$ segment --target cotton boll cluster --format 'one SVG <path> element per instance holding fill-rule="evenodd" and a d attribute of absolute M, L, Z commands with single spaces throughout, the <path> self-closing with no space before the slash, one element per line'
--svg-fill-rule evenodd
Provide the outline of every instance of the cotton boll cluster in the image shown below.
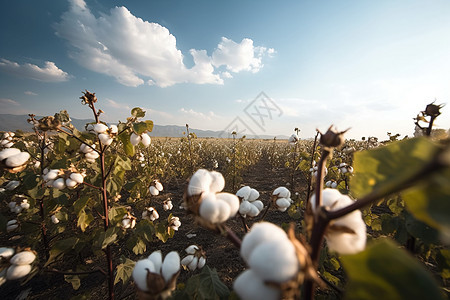
<path fill-rule="evenodd" d="M 80 152 L 84 153 L 86 161 L 91 162 L 89 163 L 94 163 L 97 158 L 99 157 L 99 153 L 98 152 L 94 150 L 96 145 L 94 144 L 90 146 L 84 143 L 80 145 Z"/>
<path fill-rule="evenodd" d="M 286 211 L 290 206 L 293 202 L 290 191 L 285 187 L 279 187 L 274 190 L 272 194 L 273 196 L 273 201 L 277 209 L 282 212 Z"/>
<path fill-rule="evenodd" d="M 16 201 L 12 201 L 8 203 L 8 207 L 9 207 L 11 212 L 13 212 L 17 214 L 21 213 L 25 208 L 25 210 L 29 209 L 30 205 L 28 202 L 28 199 L 22 199 L 21 203 L 19 205 Z M 19 197 L 24 197 L 23 195 L 19 195 Z"/>
<path fill-rule="evenodd" d="M 48 187 L 52 187 L 61 190 L 66 187 L 70 188 L 74 188 L 80 184 L 84 183 L 84 177 L 86 176 L 85 172 L 79 172 L 74 169 L 70 169 L 65 172 L 64 170 L 60 169 L 49 169 L 43 169 L 43 178 L 47 186 Z"/>
<path fill-rule="evenodd" d="M 239 208 L 239 213 L 244 217 L 248 216 L 252 217 L 256 217 L 263 210 L 264 206 L 263 202 L 258 199 L 260 195 L 258 191 L 248 186 L 245 186 L 237 191 L 236 195 L 241 201 Z"/>
<path fill-rule="evenodd" d="M 234 290 L 242 300 L 251 299 L 281 299 L 282 295 L 282 291 L 274 286 L 277 284 L 282 284 L 296 279 L 300 269 L 300 264 L 297 257 L 296 249 L 284 231 L 279 227 L 271 223 L 265 222 L 261 222 L 253 225 L 249 233 L 245 235 L 242 241 L 240 252 L 242 257 L 249 267 L 249 268 L 238 276 L 233 284 Z M 274 284 L 266 284 L 268 282 Z"/>
<path fill-rule="evenodd" d="M 345 174 L 347 173 L 352 174 L 353 172 L 353 168 L 347 164 L 345 163 L 341 163 L 338 168 L 339 172 L 343 173 L 341 174 Z"/>
<path fill-rule="evenodd" d="M 13 140 L 14 135 L 15 137 L 15 133 L 11 132 L 5 132 L 2 137 L 2 140 L 0 142 L 0 146 L 4 148 L 10 148 L 14 145 Z"/>
<path fill-rule="evenodd" d="M 143 299 L 167 299 L 176 286 L 176 282 L 180 269 L 180 259 L 179 254 L 175 251 L 171 251 L 165 256 L 164 261 L 161 251 L 158 250 L 150 254 L 148 258 L 137 261 L 132 273 L 132 277 L 140 293 L 147 294 L 147 297 L 140 297 Z"/>
<path fill-rule="evenodd" d="M 153 222 L 159 218 L 159 215 L 157 211 L 154 207 L 148 207 L 147 209 L 146 207 L 142 213 L 142 218 Z"/>
<path fill-rule="evenodd" d="M 169 221 L 169 227 L 174 230 L 177 231 L 178 231 L 179 227 L 181 226 L 181 222 L 179 218 L 180 217 L 171 217 L 171 219 Z"/>
<path fill-rule="evenodd" d="M 353 254 L 364 250 L 366 243 L 366 226 L 360 210 L 356 210 L 348 214 L 331 222 L 328 230 L 325 236 L 329 249 L 340 254 Z M 339 210 L 355 202 L 347 196 L 342 194 L 336 189 L 324 189 L 322 192 L 322 205 L 331 211 Z M 316 212 L 315 194 L 313 195 L 310 202 L 314 213 Z"/>
<path fill-rule="evenodd" d="M 163 203 L 163 208 L 165 211 L 172 210 L 173 206 L 172 202 L 169 198 L 167 201 L 166 199 Z"/>
<path fill-rule="evenodd" d="M 23 152 L 20 150 L 16 148 L 7 148 L 0 151 L 0 162 L 1 166 L 6 168 L 7 169 L 18 169 L 25 166 L 31 155 L 27 152 Z"/>
<path fill-rule="evenodd" d="M 129 213 L 128 213 L 126 214 L 125 214 L 122 220 L 122 228 L 126 229 L 133 228 L 135 227 L 136 223 L 136 217 L 135 217 Z"/>
<path fill-rule="evenodd" d="M 185 249 L 185 251 L 188 255 L 181 260 L 181 265 L 183 265 L 183 267 L 192 271 L 203 268 L 206 263 L 206 252 L 199 246 L 195 245 L 191 245 Z"/>
<path fill-rule="evenodd" d="M 336 189 L 338 185 L 336 181 L 334 180 L 330 180 L 326 182 L 325 185 L 326 187 L 335 189 L 335 187 Z"/>
<path fill-rule="evenodd" d="M 139 154 L 138 152 L 137 158 L 140 163 L 141 168 L 142 167 L 145 167 L 145 158 L 143 153 L 141 151 Z"/>
<path fill-rule="evenodd" d="M 113 141 L 113 138 L 117 135 L 118 131 L 118 127 L 116 125 L 112 125 L 109 127 L 102 123 L 97 123 L 92 126 L 93 131 L 96 133 L 101 144 L 105 146 L 109 146 Z"/>
<path fill-rule="evenodd" d="M 133 132 L 130 136 L 130 141 L 133 146 L 137 146 L 140 142 L 144 147 L 149 147 L 151 140 L 150 136 L 145 132 L 139 135 Z"/>
<path fill-rule="evenodd" d="M 54 224 L 58 224 L 60 221 L 57 217 L 56 215 L 52 215 L 51 218 L 52 223 Z"/>
<path fill-rule="evenodd" d="M 300 140 L 299 139 L 298 135 L 294 133 L 294 134 L 291 135 L 288 140 L 289 144 L 293 146 L 293 145 L 298 144 L 296 143 Z"/>
<path fill-rule="evenodd" d="M 149 189 L 150 194 L 154 196 L 160 195 L 159 194 L 162 190 L 163 192 L 163 186 L 159 180 L 153 180 L 153 181 Z"/>
<path fill-rule="evenodd" d="M 239 200 L 237 196 L 229 193 L 221 192 L 225 185 L 225 179 L 221 173 L 214 171 L 210 171 L 203 169 L 198 169 L 192 176 L 189 182 L 185 197 L 185 206 L 191 211 L 198 215 L 210 224 L 214 224 L 223 223 L 231 217 L 235 216 L 239 209 Z"/>
<path fill-rule="evenodd" d="M 2 255 L 2 259 L 10 257 L 9 261 L 10 265 L 7 269 L 6 274 L 6 280 L 14 280 L 19 279 L 24 277 L 30 273 L 32 269 L 32 264 L 36 258 L 36 256 L 34 252 L 26 250 L 18 253 L 12 256 L 14 250 L 10 248 L 0 248 L 3 249 L 3 253 L 5 253 L 8 255 L 6 257 Z M 1 277 L 0 281 L 2 281 Z"/>

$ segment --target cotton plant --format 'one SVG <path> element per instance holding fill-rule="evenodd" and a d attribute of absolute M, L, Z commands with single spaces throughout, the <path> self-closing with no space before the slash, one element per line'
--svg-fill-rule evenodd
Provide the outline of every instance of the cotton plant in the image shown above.
<path fill-rule="evenodd" d="M 282 186 L 275 189 L 272 193 L 272 199 L 275 206 L 279 211 L 284 212 L 290 207 L 293 202 L 291 198 L 291 193 L 287 188 Z"/>
<path fill-rule="evenodd" d="M 366 225 L 362 217 L 362 214 L 360 210 L 355 210 L 342 217 L 331 221 L 326 232 L 325 237 L 329 249 L 340 254 L 354 254 L 363 251 L 366 245 Z M 322 192 L 322 204 L 328 211 L 335 211 L 346 207 L 355 202 L 349 196 L 341 194 L 338 190 L 326 188 Z M 310 201 L 313 213 L 317 213 L 315 195 L 313 195 Z"/>
<path fill-rule="evenodd" d="M 254 217 L 258 216 L 263 209 L 264 205 L 262 201 L 258 199 L 260 195 L 258 191 L 254 189 L 249 186 L 244 186 L 237 191 L 236 194 L 240 201 L 239 212 L 243 217 L 249 216 L 250 217 Z"/>
<path fill-rule="evenodd" d="M 181 260 L 181 264 L 184 268 L 189 270 L 190 271 L 196 271 L 194 270 L 203 268 L 206 263 L 206 253 L 200 246 L 196 245 L 189 245 L 185 250 L 186 254 L 188 255 Z"/>
<path fill-rule="evenodd" d="M 147 258 L 137 261 L 132 272 L 132 277 L 136 285 L 138 292 L 142 299 L 168 299 L 176 287 L 176 283 L 180 270 L 180 259 L 179 254 L 175 251 L 169 252 L 164 258 L 160 250 L 151 253 Z"/>
<path fill-rule="evenodd" d="M 230 218 L 235 216 L 239 209 L 239 200 L 237 196 L 229 193 L 221 192 L 225 185 L 225 180 L 222 174 L 216 171 L 210 171 L 203 169 L 199 169 L 191 177 L 184 196 L 184 206 L 186 207 L 193 213 L 200 217 L 200 219 L 207 223 L 203 224 L 208 227 L 215 227 L 215 225 L 223 223 Z"/>
<path fill-rule="evenodd" d="M 288 139 L 288 143 L 293 146 L 297 144 L 299 140 L 299 138 L 297 134 L 295 133 L 293 133 Z"/>

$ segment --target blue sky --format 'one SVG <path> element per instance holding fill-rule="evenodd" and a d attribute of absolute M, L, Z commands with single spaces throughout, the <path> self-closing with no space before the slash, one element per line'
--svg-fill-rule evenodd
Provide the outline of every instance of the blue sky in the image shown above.
<path fill-rule="evenodd" d="M 161 125 L 189 125 L 194 128 L 216 130 L 231 129 L 246 130 L 246 134 L 290 135 L 295 127 L 300 127 L 302 137 L 312 137 L 316 128 L 324 130 L 333 123 L 340 129 L 351 127 L 348 137 L 376 136 L 386 138 L 386 131 L 412 135 L 414 127 L 412 118 L 430 102 L 448 103 L 450 98 L 450 1 L 210 1 L 115 1 L 107 0 L 33 1 L 18 0 L 5 2 L 0 14 L 0 113 L 51 115 L 65 108 L 75 118 L 91 118 L 88 108 L 80 105 L 79 98 L 84 89 L 95 92 L 99 99 L 98 107 L 105 111 L 104 120 L 108 122 L 124 121 L 133 107 L 139 106 L 147 111 L 148 118 Z M 436 124 L 441 128 L 450 129 L 450 110 L 447 104 Z"/>

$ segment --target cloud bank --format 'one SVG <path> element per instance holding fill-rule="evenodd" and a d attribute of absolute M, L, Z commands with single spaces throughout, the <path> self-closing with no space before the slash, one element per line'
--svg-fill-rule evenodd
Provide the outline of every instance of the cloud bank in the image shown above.
<path fill-rule="evenodd" d="M 28 63 L 22 64 L 4 59 L 0 59 L 0 70 L 9 74 L 15 75 L 21 77 L 28 78 L 40 81 L 47 82 L 59 82 L 66 81 L 70 78 L 68 74 L 57 67 L 54 62 L 46 61 L 43 68 L 36 65 Z"/>
<path fill-rule="evenodd" d="M 61 22 L 56 25 L 56 35 L 68 41 L 71 46 L 71 57 L 84 67 L 92 71 L 112 76 L 121 84 L 134 87 L 144 84 L 166 87 L 179 83 L 210 84 L 223 84 L 225 78 L 233 78 L 230 72 L 237 73 L 243 71 L 257 72 L 263 67 L 262 58 L 266 55 L 271 57 L 276 50 L 263 47 L 254 46 L 252 39 L 244 38 L 239 44 L 224 36 L 210 57 L 205 50 L 190 49 L 189 53 L 193 58 L 194 66 L 188 69 L 183 61 L 183 53 L 177 48 L 175 36 L 170 33 L 168 29 L 156 23 L 149 22 L 135 16 L 125 7 L 116 7 L 110 10 L 108 14 L 102 12 L 98 18 L 93 14 L 83 0 L 71 0 L 69 10 L 62 15 Z"/>

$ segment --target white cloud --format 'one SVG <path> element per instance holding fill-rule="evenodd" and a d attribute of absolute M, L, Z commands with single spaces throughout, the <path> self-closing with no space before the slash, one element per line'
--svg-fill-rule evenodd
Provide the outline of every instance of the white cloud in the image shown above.
<path fill-rule="evenodd" d="M 188 109 L 182 108 L 181 107 L 180 112 L 187 116 L 201 119 L 210 121 L 218 117 L 214 112 L 210 111 L 209 112 L 205 114 L 205 113 L 195 111 L 192 109 L 186 110 Z"/>
<path fill-rule="evenodd" d="M 4 106 L 8 105 L 19 106 L 19 103 L 11 99 L 4 98 L 0 98 L 0 105 Z"/>
<path fill-rule="evenodd" d="M 6 59 L 0 59 L 0 70 L 21 77 L 28 78 L 40 81 L 47 82 L 59 82 L 66 81 L 70 78 L 68 74 L 57 67 L 54 62 L 46 61 L 43 68 L 36 65 L 28 63 L 22 64 L 22 65 L 16 62 L 13 62 Z"/>
<path fill-rule="evenodd" d="M 109 106 L 116 109 L 123 109 L 130 110 L 130 107 L 126 104 L 119 103 L 111 99 L 106 99 L 106 100 L 108 104 L 108 106 Z"/>
<path fill-rule="evenodd" d="M 31 91 L 25 91 L 24 94 L 31 96 L 37 96 L 38 94 Z"/>
<path fill-rule="evenodd" d="M 121 84 L 135 87 L 145 83 L 165 87 L 184 82 L 200 84 L 223 84 L 223 78 L 228 78 L 232 75 L 228 73 L 215 74 L 215 67 L 225 65 L 227 69 L 236 72 L 244 70 L 256 72 L 262 67 L 261 58 L 266 49 L 262 47 L 254 47 L 251 39 L 245 39 L 239 44 L 224 37 L 215 52 L 216 59 L 210 57 L 205 50 L 190 49 L 194 62 L 194 66 L 188 69 L 183 62 L 183 53 L 177 49 L 175 36 L 170 33 L 168 29 L 156 23 L 149 22 L 135 16 L 125 7 L 116 7 L 110 10 L 109 14 L 101 13 L 99 17 L 95 17 L 83 0 L 71 0 L 70 10 L 62 15 L 60 23 L 56 25 L 56 34 L 60 37 L 66 39 L 73 48 L 71 55 L 79 64 L 92 71 L 112 76 Z M 231 59 L 230 55 L 243 56 Z"/>

